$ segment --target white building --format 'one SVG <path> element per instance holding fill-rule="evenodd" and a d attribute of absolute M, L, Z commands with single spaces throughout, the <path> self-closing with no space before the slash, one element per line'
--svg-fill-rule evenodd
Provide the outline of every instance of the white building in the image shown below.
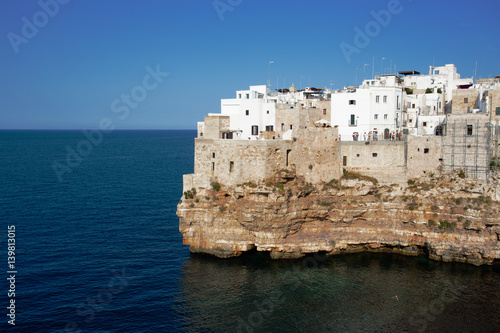
<path fill-rule="evenodd" d="M 275 106 L 276 100 L 270 97 L 268 88 L 264 85 L 250 86 L 249 90 L 244 90 L 236 91 L 236 97 L 232 99 L 221 99 L 221 114 L 209 114 L 209 116 L 229 116 L 229 128 L 228 139 L 258 139 L 259 135 L 262 131 L 274 131 L 275 127 Z M 204 123 L 199 121 L 198 125 L 199 131 L 203 132 Z"/>
<path fill-rule="evenodd" d="M 370 138 L 370 132 L 372 138 L 376 136 L 380 140 L 388 138 L 390 133 L 397 133 L 401 128 L 402 112 L 401 108 L 402 98 L 402 89 L 399 85 L 399 78 L 394 75 L 377 76 L 374 80 L 364 80 L 362 86 L 355 89 L 348 89 L 332 94 L 331 99 L 332 117 L 332 126 L 339 126 L 339 132 L 341 140 L 348 141 L 356 140 L 356 135 L 358 140 L 362 140 Z"/>

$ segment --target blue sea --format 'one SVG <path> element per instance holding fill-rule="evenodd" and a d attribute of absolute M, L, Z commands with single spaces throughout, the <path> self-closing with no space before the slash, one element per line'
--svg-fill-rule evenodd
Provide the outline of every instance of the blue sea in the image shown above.
<path fill-rule="evenodd" d="M 116 131 L 88 138 L 80 131 L 0 131 L 0 212 L 4 247 L 1 307 L 4 311 L 1 331 L 36 332 L 500 332 L 500 266 L 477 267 L 463 264 L 434 262 L 422 257 L 407 257 L 384 253 L 365 253 L 327 257 L 320 254 L 292 261 L 271 261 L 266 253 L 252 253 L 239 258 L 219 259 L 204 255 L 192 255 L 182 241 L 175 212 L 182 193 L 182 175 L 193 172 L 195 131 Z M 8 272 L 7 238 L 15 238 L 15 274 Z M 9 324 L 9 303 L 15 301 L 15 326 Z M 15 275 L 15 296 L 9 296 L 9 275 Z M 10 226 L 15 226 L 15 233 L 7 233 Z"/>

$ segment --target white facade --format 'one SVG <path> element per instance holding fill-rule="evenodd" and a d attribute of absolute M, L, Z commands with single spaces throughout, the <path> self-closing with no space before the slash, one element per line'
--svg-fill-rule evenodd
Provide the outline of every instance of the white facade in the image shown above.
<path fill-rule="evenodd" d="M 452 100 L 452 92 L 459 85 L 473 84 L 473 78 L 467 78 L 461 79 L 459 73 L 457 73 L 457 69 L 454 64 L 447 64 L 444 66 L 434 67 L 430 65 L 429 71 L 429 75 L 416 75 L 406 76 L 403 78 L 404 82 L 404 87 L 408 87 L 414 89 L 424 89 L 430 88 L 435 91 L 437 88 L 441 88 L 445 95 L 445 104 Z"/>
<path fill-rule="evenodd" d="M 346 90 L 332 94 L 331 98 L 332 108 L 332 126 L 338 125 L 339 129 L 339 133 L 342 141 L 351 141 L 356 140 L 355 134 L 358 133 L 358 141 L 373 138 L 373 134 L 377 134 L 379 140 L 385 139 L 385 133 L 395 133 L 401 129 L 402 122 L 401 115 L 402 91 L 401 87 L 397 86 L 397 79 L 395 76 L 385 77 L 378 77 L 374 80 L 365 80 L 360 88 L 356 89 Z"/>
<path fill-rule="evenodd" d="M 236 98 L 232 99 L 221 99 L 221 115 L 226 115 L 230 117 L 230 130 L 233 134 L 233 139 L 258 139 L 260 132 L 268 130 L 273 131 L 275 128 L 275 99 L 270 98 L 267 86 L 263 85 L 251 86 L 249 90 L 241 90 L 236 92 Z"/>

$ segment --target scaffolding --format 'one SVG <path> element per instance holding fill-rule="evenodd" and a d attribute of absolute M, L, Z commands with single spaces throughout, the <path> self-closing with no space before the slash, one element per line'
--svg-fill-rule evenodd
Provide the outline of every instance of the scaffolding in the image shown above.
<path fill-rule="evenodd" d="M 468 178 L 481 179 L 489 182 L 491 154 L 491 141 L 494 130 L 492 124 L 484 116 L 448 117 L 443 124 L 442 151 L 442 172 L 447 173 L 455 171 L 462 170 Z"/>

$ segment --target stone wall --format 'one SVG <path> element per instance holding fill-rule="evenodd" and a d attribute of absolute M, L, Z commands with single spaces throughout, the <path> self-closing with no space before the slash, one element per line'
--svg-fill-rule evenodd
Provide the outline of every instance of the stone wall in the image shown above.
<path fill-rule="evenodd" d="M 293 149 L 290 155 L 290 162 L 294 165 L 297 175 L 304 176 L 306 182 L 319 183 L 323 181 L 327 182 L 334 178 L 338 179 L 341 173 L 339 168 L 340 162 L 338 134 L 338 127 L 309 127 L 305 130 L 299 130 L 296 134 L 296 142 L 294 142 Z"/>
<path fill-rule="evenodd" d="M 231 186 L 250 181 L 260 181 L 270 177 L 279 170 L 287 167 L 287 154 L 289 156 L 293 146 L 293 141 L 277 140 L 233 140 L 211 139 L 198 139 L 195 140 L 195 164 L 194 169 L 196 175 L 203 175 L 226 185 Z"/>
<path fill-rule="evenodd" d="M 453 90 L 452 97 L 452 114 L 459 115 L 463 114 L 472 113 L 474 108 L 479 108 L 478 89 L 457 89 Z"/>
<path fill-rule="evenodd" d="M 213 138 L 215 139 L 222 138 L 222 132 L 228 132 L 230 128 L 230 117 L 228 116 L 216 115 L 218 116 L 205 116 L 204 127 L 204 131 L 203 138 Z"/>
<path fill-rule="evenodd" d="M 342 141 L 340 145 L 340 159 L 341 168 L 345 168 L 346 170 L 353 171 L 377 178 L 380 182 L 387 183 L 406 182 L 406 164 L 405 147 L 406 143 L 403 141 L 380 141 L 368 142 Z"/>
<path fill-rule="evenodd" d="M 442 136 L 428 136 L 424 137 L 408 136 L 407 157 L 407 174 L 408 178 L 417 178 L 423 176 L 428 176 L 432 173 L 436 175 L 440 173 L 442 161 L 441 156 L 441 144 Z"/>

